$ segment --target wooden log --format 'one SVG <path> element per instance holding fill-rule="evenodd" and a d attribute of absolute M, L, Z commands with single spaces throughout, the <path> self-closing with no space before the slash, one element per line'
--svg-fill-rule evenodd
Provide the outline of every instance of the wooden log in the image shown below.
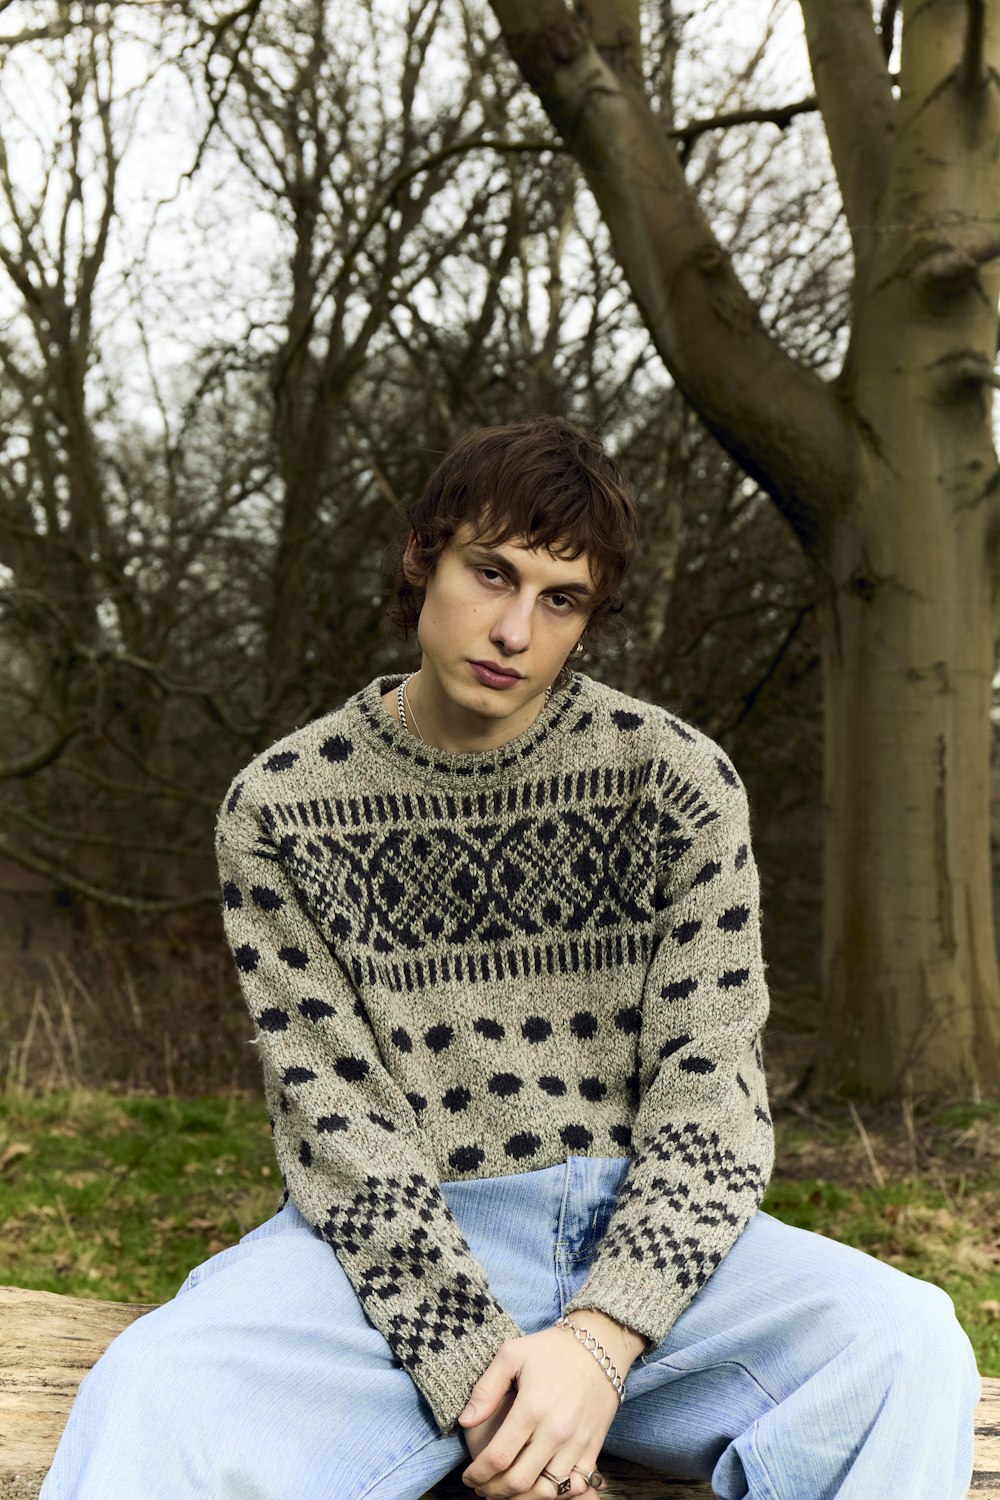
<path fill-rule="evenodd" d="M 113 1338 L 150 1307 L 142 1305 L 91 1300 L 0 1286 L 0 1500 L 35 1500 L 66 1420 L 79 1382 Z M 604 1500 L 712 1500 L 708 1484 L 673 1479 L 607 1456 L 600 1465 L 609 1482 Z M 984 1397 L 977 1410 L 975 1472 L 968 1500 L 1000 1500 L 1000 1379 L 984 1380 Z M 423 1500 L 466 1500 L 470 1493 L 456 1471 Z"/>
<path fill-rule="evenodd" d="M 0 1287 L 0 1476 L 44 1472 L 49 1465 L 81 1379 L 115 1336 L 147 1310 L 149 1306 L 79 1298 L 9 1287 Z"/>

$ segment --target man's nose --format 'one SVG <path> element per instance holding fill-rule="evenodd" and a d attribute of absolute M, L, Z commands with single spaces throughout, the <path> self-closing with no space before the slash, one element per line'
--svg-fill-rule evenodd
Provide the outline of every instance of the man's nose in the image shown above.
<path fill-rule="evenodd" d="M 491 643 L 500 647 L 506 652 L 512 654 L 520 653 L 526 650 L 530 644 L 531 634 L 532 606 L 529 600 L 508 600 L 490 632 Z"/>

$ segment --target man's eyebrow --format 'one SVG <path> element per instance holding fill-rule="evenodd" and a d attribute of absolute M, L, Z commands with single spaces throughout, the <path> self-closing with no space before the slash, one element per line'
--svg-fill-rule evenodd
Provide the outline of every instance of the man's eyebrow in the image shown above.
<path fill-rule="evenodd" d="M 510 573 L 520 582 L 521 574 L 516 564 L 507 557 L 475 542 L 468 544 L 470 553 L 473 553 L 479 562 Z M 585 598 L 592 597 L 596 591 L 592 586 L 583 581 L 572 580 L 551 585 L 545 592 L 576 594 Z"/>

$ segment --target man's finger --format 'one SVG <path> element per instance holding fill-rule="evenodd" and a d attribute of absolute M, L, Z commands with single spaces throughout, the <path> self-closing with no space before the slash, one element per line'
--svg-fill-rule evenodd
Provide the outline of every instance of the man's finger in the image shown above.
<path fill-rule="evenodd" d="M 498 1350 L 492 1362 L 474 1386 L 466 1406 L 459 1415 L 458 1421 L 465 1426 L 477 1425 L 491 1414 L 508 1391 L 517 1371 L 517 1361 L 514 1356 L 513 1341 L 506 1341 Z"/>
<path fill-rule="evenodd" d="M 521 1398 L 515 1401 L 504 1421 L 487 1445 L 463 1473 L 462 1478 L 467 1484 L 486 1487 L 491 1495 L 497 1496 L 514 1492 L 491 1482 L 511 1468 L 539 1425 L 542 1413 L 526 1409 L 525 1399 Z M 523 1487 L 526 1494 L 538 1472 L 538 1468 Z"/>
<path fill-rule="evenodd" d="M 596 1467 L 581 1456 L 574 1456 L 568 1448 L 562 1447 L 542 1465 L 542 1470 L 531 1493 L 541 1500 L 557 1500 L 557 1481 L 569 1481 L 571 1487 L 563 1492 L 564 1497 L 573 1496 L 576 1500 L 593 1493 L 585 1476 Z"/>
<path fill-rule="evenodd" d="M 545 1439 L 536 1431 L 508 1470 L 499 1474 L 494 1482 L 485 1484 L 485 1493 L 494 1500 L 555 1500 L 560 1492 L 559 1484 L 567 1482 L 569 1487 L 561 1490 L 564 1500 L 571 1496 L 576 1500 L 591 1493 L 584 1475 L 578 1471 L 563 1444 L 551 1458 L 553 1445 L 551 1437 Z M 577 1463 L 583 1465 L 583 1460 L 578 1458 Z"/>
<path fill-rule="evenodd" d="M 495 1451 L 491 1456 L 486 1448 L 480 1456 L 488 1455 L 493 1475 L 474 1477 L 475 1493 L 493 1500 L 558 1500 L 557 1482 L 569 1480 L 569 1488 L 562 1491 L 563 1499 L 583 1500 L 590 1495 L 607 1489 L 606 1482 L 601 1474 L 597 1484 L 591 1485 L 588 1476 L 599 1477 L 598 1458 L 590 1456 L 569 1457 L 565 1444 L 546 1462 L 542 1462 L 543 1455 L 553 1449 L 551 1440 L 543 1441 L 536 1430 L 512 1463 L 503 1468 L 499 1467 L 505 1455 Z M 472 1466 L 462 1477 L 467 1480 L 472 1473 Z"/>
<path fill-rule="evenodd" d="M 574 1461 L 573 1470 L 584 1482 L 585 1488 L 584 1493 L 597 1492 L 607 1489 L 607 1482 L 600 1473 L 599 1456 L 593 1457 L 580 1457 Z M 593 1476 L 597 1483 L 591 1484 L 589 1476 Z"/>

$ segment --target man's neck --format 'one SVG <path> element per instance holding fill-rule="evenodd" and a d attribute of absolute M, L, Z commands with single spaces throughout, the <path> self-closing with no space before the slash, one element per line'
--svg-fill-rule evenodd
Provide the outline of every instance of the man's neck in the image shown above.
<path fill-rule="evenodd" d="M 445 693 L 432 674 L 422 669 L 404 681 L 402 706 L 404 727 L 416 738 L 436 749 L 456 753 L 474 753 L 494 750 L 523 734 L 535 721 L 545 706 L 546 694 L 540 693 L 527 702 L 518 713 L 500 717 L 480 714 L 453 700 Z M 383 695 L 383 704 L 393 717 L 400 717 L 400 695 L 397 689 Z"/>

